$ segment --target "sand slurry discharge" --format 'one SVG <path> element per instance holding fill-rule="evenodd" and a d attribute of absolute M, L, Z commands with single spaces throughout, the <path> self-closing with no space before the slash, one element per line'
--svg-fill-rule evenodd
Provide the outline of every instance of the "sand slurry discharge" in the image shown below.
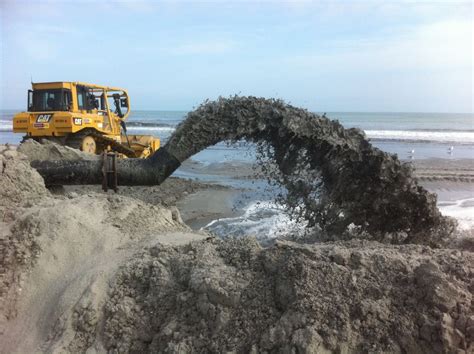
<path fill-rule="evenodd" d="M 433 353 L 472 353 L 474 349 L 473 273 L 474 253 L 442 231 L 445 220 L 432 204 L 432 197 L 411 179 L 411 174 L 394 158 L 370 149 L 349 160 L 362 169 L 360 159 L 387 177 L 372 177 L 372 183 L 364 182 L 360 172 L 352 172 L 359 188 L 392 188 L 383 180 L 394 181 L 407 188 L 392 197 L 386 193 L 392 204 L 408 200 L 403 205 L 422 219 L 418 228 L 409 212 L 399 211 L 402 221 L 381 230 L 383 234 L 403 229 L 407 236 L 400 245 L 378 242 L 389 239 L 375 236 L 370 240 L 357 239 L 310 244 L 280 241 L 264 249 L 252 238 L 223 240 L 190 231 L 181 221 L 177 211 L 125 196 L 99 193 L 52 195 L 24 155 L 8 147 L 0 147 L 1 272 L 0 277 L 0 351 L 5 353 L 48 352 L 237 352 L 352 353 L 356 352 Z M 346 169 L 337 163 L 339 154 L 353 154 L 353 146 L 365 146 L 359 133 L 342 131 L 326 135 L 328 140 L 343 142 L 337 136 L 342 135 L 349 143 L 333 151 L 334 144 L 320 157 L 326 186 L 342 188 L 349 194 L 351 187 L 338 185 L 350 178 L 333 176 L 334 169 Z M 400 210 L 398 205 L 367 206 L 362 200 L 361 211 L 354 215 L 355 198 L 366 198 L 359 190 L 356 197 L 335 195 L 339 210 L 350 214 L 351 222 L 358 219 L 364 208 L 378 213 L 372 224 L 385 217 L 388 207 Z M 180 128 L 168 146 L 176 157 L 190 147 Z M 225 117 L 226 101 L 200 106 L 205 112 L 217 110 Z M 292 158 L 276 157 L 277 164 L 283 171 Z M 243 108 L 253 109 L 251 102 L 241 101 Z M 366 226 L 365 232 L 376 230 L 375 226 Z M 372 221 L 370 214 L 364 214 L 364 220 Z M 277 135 L 279 127 L 269 127 Z M 296 171 L 290 166 L 289 177 Z M 326 143 L 317 139 L 323 149 Z M 311 131 L 303 125 L 301 131 Z M 334 234 L 338 228 L 328 228 Z"/>
<path fill-rule="evenodd" d="M 285 191 L 279 199 L 311 228 L 321 230 L 325 239 L 337 239 L 350 227 L 367 235 L 373 240 L 385 240 L 389 237 L 391 243 L 422 243 L 435 246 L 448 242 L 456 224 L 450 219 L 442 216 L 436 205 L 436 196 L 419 185 L 409 164 L 401 163 L 397 156 L 388 154 L 372 146 L 360 129 L 346 129 L 339 123 L 297 107 L 292 106 L 281 100 L 239 96 L 206 102 L 188 114 L 163 147 L 147 159 L 119 159 L 118 164 L 119 185 L 159 185 L 187 159 L 200 151 L 221 141 L 235 142 L 243 139 L 257 144 L 261 166 L 270 182 L 281 185 Z M 102 182 L 102 169 L 100 161 L 34 161 L 32 165 L 38 170 L 48 184 L 97 184 Z"/>
<path fill-rule="evenodd" d="M 409 164 L 402 164 L 396 156 L 388 154 L 372 146 L 360 129 L 345 129 L 340 123 L 288 104 L 281 100 L 237 96 L 206 102 L 190 113 L 171 136 L 164 149 L 181 162 L 200 151 L 221 141 L 237 141 L 244 139 L 257 144 L 258 157 L 269 181 L 283 186 L 287 191 L 278 198 L 290 209 L 310 226 L 319 226 L 327 238 L 337 238 L 351 225 L 369 233 L 372 239 L 383 240 L 389 232 L 391 243 L 402 243 L 413 242 L 436 245 L 446 242 L 454 228 L 453 220 L 443 217 L 436 206 L 436 197 L 419 185 Z"/>

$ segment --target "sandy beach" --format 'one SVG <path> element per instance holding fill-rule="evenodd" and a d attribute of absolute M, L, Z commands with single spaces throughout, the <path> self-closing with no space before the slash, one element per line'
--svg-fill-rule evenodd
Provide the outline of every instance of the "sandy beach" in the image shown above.
<path fill-rule="evenodd" d="M 236 213 L 232 202 L 240 192 L 230 187 L 175 178 L 155 187 L 121 187 L 118 193 L 101 191 L 98 186 L 69 186 L 47 190 L 40 177 L 28 164 L 28 159 L 13 147 L 1 146 L 0 194 L 2 256 L 0 346 L 2 353 L 48 352 L 165 351 L 172 352 L 237 350 L 248 351 L 296 350 L 310 352 L 373 351 L 414 352 L 471 351 L 473 343 L 472 291 L 471 286 L 474 258 L 471 239 L 457 240 L 448 247 L 437 249 L 413 244 L 397 246 L 371 241 L 358 240 L 311 244 L 280 240 L 269 247 L 262 247 L 251 237 L 222 241 L 205 232 L 196 232 L 210 220 L 228 217 Z M 423 175 L 433 174 L 425 181 L 427 188 L 448 194 L 472 193 L 472 184 L 465 182 L 465 175 L 474 173 L 463 163 L 437 161 L 424 164 Z M 442 178 L 452 168 L 462 170 L 463 179 Z M 246 174 L 240 165 L 239 178 Z"/>

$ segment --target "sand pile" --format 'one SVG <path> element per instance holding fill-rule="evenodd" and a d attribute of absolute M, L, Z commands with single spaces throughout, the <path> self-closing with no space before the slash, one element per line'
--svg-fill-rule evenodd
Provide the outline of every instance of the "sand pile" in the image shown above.
<path fill-rule="evenodd" d="M 181 223 L 177 212 L 120 195 L 91 193 L 53 196 L 44 188 L 43 181 L 18 153 L 2 149 L 0 178 L 2 209 L 12 211 L 1 225 L 0 334 L 0 351 L 5 353 L 48 352 L 238 352 L 372 352 L 469 353 L 474 351 L 474 324 L 473 291 L 474 253 L 459 248 L 445 249 L 412 244 L 399 246 L 360 240 L 307 245 L 281 241 L 269 248 L 262 248 L 253 238 L 223 241 L 192 233 Z"/>
<path fill-rule="evenodd" d="M 474 254 L 453 250 L 434 250 L 424 246 L 384 246 L 378 243 L 361 241 L 310 246 L 291 243 L 280 243 L 264 250 L 252 239 L 225 242 L 213 239 L 178 247 L 155 246 L 142 251 L 139 256 L 122 267 L 115 278 L 103 311 L 105 325 L 99 330 L 81 330 L 69 348 L 84 350 L 90 346 L 104 345 L 107 350 L 121 352 L 290 352 L 317 353 L 388 352 L 395 353 L 473 352 L 474 318 L 472 306 L 472 268 L 474 264 Z"/>
<path fill-rule="evenodd" d="M 42 198 L 49 195 L 48 191 L 45 187 L 42 177 L 33 169 L 29 166 L 29 162 L 26 157 L 19 154 L 14 146 L 0 146 L 0 172 L 1 176 L 0 191 L 0 220 L 4 221 L 14 216 L 10 212 L 16 207 L 26 205 L 30 205 L 36 202 Z"/>
<path fill-rule="evenodd" d="M 39 160 L 39 161 L 48 160 L 71 160 L 75 161 L 80 160 L 96 160 L 100 158 L 99 156 L 85 153 L 77 149 L 72 148 L 68 146 L 59 145 L 44 138 L 41 143 L 31 139 L 26 139 L 18 148 L 19 152 L 27 156 L 30 161 Z"/>
<path fill-rule="evenodd" d="M 91 193 L 87 195 L 53 198 L 44 186 L 43 180 L 27 163 L 24 156 L 13 150 L 7 150 L 0 153 L 2 168 L 0 175 L 0 196 L 3 218 L 0 227 L 0 303 L 1 307 L 0 330 L 0 347 L 3 352 L 32 352 L 61 326 L 62 336 L 67 337 L 69 332 L 74 333 L 69 327 L 77 305 L 81 301 L 89 302 L 96 307 L 106 294 L 109 279 L 123 260 L 132 255 L 138 248 L 163 238 L 162 242 L 177 242 L 173 239 L 198 239 L 203 236 L 188 234 L 188 228 L 180 222 L 179 214 L 176 209 L 166 209 L 122 196 Z M 168 235 L 171 230 L 178 234 Z"/>
<path fill-rule="evenodd" d="M 9 229 L 16 221 L 18 214 L 42 200 L 50 195 L 44 184 L 43 180 L 39 174 L 29 166 L 29 163 L 24 156 L 19 155 L 14 146 L 0 146 L 0 271 L 0 326 L 14 313 L 18 287 L 20 282 L 19 278 L 20 268 L 25 266 L 33 256 L 35 249 L 33 242 L 34 235 L 22 235 L 25 237 L 11 237 Z"/>

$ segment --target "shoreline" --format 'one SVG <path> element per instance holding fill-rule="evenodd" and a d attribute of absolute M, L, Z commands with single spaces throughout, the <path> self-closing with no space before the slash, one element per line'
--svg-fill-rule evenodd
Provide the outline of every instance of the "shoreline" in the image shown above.
<path fill-rule="evenodd" d="M 249 163 L 216 163 L 211 166 L 206 166 L 193 161 L 186 161 L 181 168 L 185 170 L 191 170 L 198 178 L 194 179 L 178 177 L 171 177 L 160 186 L 146 187 L 133 187 L 125 186 L 119 187 L 119 194 L 138 199 L 154 205 L 162 205 L 168 207 L 176 207 L 179 211 L 183 222 L 195 231 L 201 230 L 214 221 L 237 218 L 246 213 L 247 207 L 258 201 L 269 200 L 269 195 L 262 199 L 249 199 L 248 195 L 252 190 L 253 179 L 258 170 Z M 469 210 L 474 207 L 471 201 L 474 197 L 474 160 L 454 160 L 432 159 L 433 160 L 412 162 L 415 169 L 415 175 L 419 180 L 419 184 L 429 191 L 437 195 L 438 205 L 443 214 L 456 218 L 462 229 L 471 229 L 474 224 L 474 220 L 469 216 Z M 65 190 L 86 193 L 92 189 L 98 193 L 102 193 L 100 186 L 64 186 Z"/>
<path fill-rule="evenodd" d="M 259 169 L 251 163 L 235 161 L 207 164 L 190 159 L 184 162 L 176 174 L 181 177 L 171 177 L 159 186 L 120 186 L 117 194 L 134 198 L 153 205 L 161 205 L 167 207 L 176 207 L 180 212 L 183 221 L 194 230 L 199 230 L 215 220 L 238 217 L 245 213 L 246 207 L 259 198 L 250 192 L 255 188 L 254 182 L 262 181 Z M 409 163 L 413 166 L 415 175 L 419 180 L 419 184 L 438 196 L 438 206 L 455 217 L 459 214 L 465 216 L 467 207 L 471 207 L 470 199 L 474 198 L 474 159 L 437 159 L 403 161 Z M 87 186 L 69 185 L 58 189 L 54 188 L 50 189 L 52 193 L 58 195 L 71 196 L 95 193 L 104 194 L 100 186 Z M 267 200 L 271 197 L 266 195 L 260 200 Z M 17 148 L 13 145 L 9 145 L 11 150 Z M 0 149 L 4 149 L 7 145 L 0 145 Z M 112 191 L 105 195 L 116 195 Z M 246 193 L 247 198 L 243 197 Z"/>

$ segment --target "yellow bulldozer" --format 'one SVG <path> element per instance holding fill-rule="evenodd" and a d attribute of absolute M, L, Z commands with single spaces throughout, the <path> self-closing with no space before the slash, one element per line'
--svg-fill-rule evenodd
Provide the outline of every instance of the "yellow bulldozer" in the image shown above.
<path fill-rule="evenodd" d="M 46 139 L 81 150 L 87 153 L 96 154 L 107 152 L 115 152 L 122 157 L 146 158 L 160 148 L 160 142 L 159 138 L 147 135 L 128 135 L 125 122 L 130 113 L 130 101 L 127 91 L 120 88 L 96 85 L 78 82 L 47 82 L 43 83 L 32 83 L 32 90 L 28 90 L 28 106 L 27 111 L 16 114 L 13 119 L 13 132 L 25 134 L 25 139 L 33 139 L 37 140 Z"/>

